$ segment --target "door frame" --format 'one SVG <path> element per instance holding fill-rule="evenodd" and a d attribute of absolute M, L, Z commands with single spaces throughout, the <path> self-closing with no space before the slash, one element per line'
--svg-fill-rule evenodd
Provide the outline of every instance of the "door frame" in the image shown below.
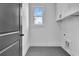
<path fill-rule="evenodd" d="M 21 15 L 22 19 L 22 30 L 23 28 L 22 32 L 24 35 L 22 38 L 22 56 L 25 56 L 30 46 L 29 33 L 30 29 L 29 31 L 29 3 L 22 3 Z"/>
<path fill-rule="evenodd" d="M 21 15 L 22 3 L 19 3 L 19 35 L 22 34 L 22 19 Z M 19 43 L 19 56 L 22 56 L 22 36 L 20 36 Z"/>

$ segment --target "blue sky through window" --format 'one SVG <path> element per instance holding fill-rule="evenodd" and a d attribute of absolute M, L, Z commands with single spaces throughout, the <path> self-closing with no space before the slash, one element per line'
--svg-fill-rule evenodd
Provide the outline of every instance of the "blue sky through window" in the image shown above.
<path fill-rule="evenodd" d="M 43 16 L 43 11 L 42 7 L 35 7 L 34 10 L 34 16 L 38 17 L 39 15 L 39 17 Z"/>

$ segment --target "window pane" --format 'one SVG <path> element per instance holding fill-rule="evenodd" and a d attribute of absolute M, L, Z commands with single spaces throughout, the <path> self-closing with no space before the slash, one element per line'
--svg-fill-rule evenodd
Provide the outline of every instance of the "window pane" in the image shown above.
<path fill-rule="evenodd" d="M 43 11 L 42 7 L 35 7 L 34 10 L 34 16 L 38 17 L 39 15 L 39 17 L 43 16 Z"/>

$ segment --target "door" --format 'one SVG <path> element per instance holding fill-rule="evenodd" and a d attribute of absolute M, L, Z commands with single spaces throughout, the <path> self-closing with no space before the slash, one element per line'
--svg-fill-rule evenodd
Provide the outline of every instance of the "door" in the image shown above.
<path fill-rule="evenodd" d="M 17 3 L 0 3 L 0 56 L 21 56 L 22 54 L 22 35 L 23 37 L 22 30 L 22 26 L 20 14 L 21 8 L 21 4 Z"/>

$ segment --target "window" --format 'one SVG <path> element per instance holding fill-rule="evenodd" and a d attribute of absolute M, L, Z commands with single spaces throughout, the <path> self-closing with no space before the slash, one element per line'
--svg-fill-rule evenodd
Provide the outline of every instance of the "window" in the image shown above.
<path fill-rule="evenodd" d="M 41 7 L 35 7 L 34 10 L 34 24 L 42 25 L 43 23 L 43 8 Z"/>

